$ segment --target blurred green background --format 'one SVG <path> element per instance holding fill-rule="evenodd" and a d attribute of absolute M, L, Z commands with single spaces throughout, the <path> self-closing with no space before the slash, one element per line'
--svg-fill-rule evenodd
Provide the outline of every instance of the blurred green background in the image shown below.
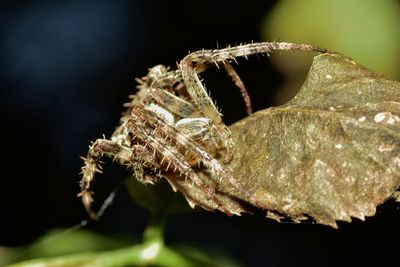
<path fill-rule="evenodd" d="M 282 0 L 277 2 L 265 19 L 262 30 L 263 40 L 284 40 L 290 42 L 297 42 L 315 44 L 322 47 L 326 47 L 349 56 L 378 73 L 382 73 L 391 79 L 400 79 L 400 5 L 398 0 L 337 0 L 333 1 L 321 0 Z"/>
<path fill-rule="evenodd" d="M 398 0 L 337 0 L 333 1 L 323 0 L 282 0 L 277 2 L 264 19 L 262 30 L 262 39 L 267 40 L 280 40 L 289 42 L 306 43 L 331 49 L 353 58 L 361 64 L 391 79 L 400 80 L 400 5 Z M 284 53 L 275 57 L 275 62 L 279 68 L 286 76 L 289 81 L 286 85 L 282 87 L 277 96 L 277 103 L 283 103 L 293 97 L 304 79 L 304 71 L 308 68 L 311 56 L 307 55 L 297 55 L 295 59 L 291 54 Z"/>

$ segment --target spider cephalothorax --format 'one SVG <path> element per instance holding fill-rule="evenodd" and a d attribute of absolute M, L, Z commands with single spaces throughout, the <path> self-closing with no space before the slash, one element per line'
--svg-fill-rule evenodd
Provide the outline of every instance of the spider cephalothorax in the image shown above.
<path fill-rule="evenodd" d="M 90 188 L 95 172 L 100 172 L 99 159 L 104 155 L 112 158 L 121 164 L 126 165 L 131 169 L 136 179 L 145 183 L 153 183 L 162 178 L 166 179 L 174 189 L 182 192 L 185 197 L 192 206 L 197 205 L 209 210 L 219 210 L 229 214 L 236 214 L 242 212 L 240 208 L 226 207 L 214 185 L 222 181 L 241 193 L 249 204 L 260 207 L 255 197 L 247 193 L 236 179 L 224 169 L 224 164 L 231 159 L 233 144 L 228 127 L 222 122 L 222 116 L 207 93 L 199 77 L 199 73 L 214 65 L 224 67 L 241 91 L 245 101 L 248 113 L 252 112 L 248 96 L 242 82 L 230 64 L 236 57 L 246 57 L 253 54 L 268 53 L 274 50 L 299 50 L 323 52 L 327 51 L 314 46 L 286 43 L 256 43 L 215 50 L 204 50 L 191 53 L 180 62 L 177 70 L 169 70 L 161 65 L 156 66 L 149 70 L 148 75 L 139 81 L 138 92 L 132 97 L 132 101 L 125 106 L 129 107 L 121 119 L 121 124 L 109 139 L 97 139 L 90 147 L 82 169 L 81 191 L 80 195 L 86 208 L 92 217 L 97 217 L 91 209 L 92 195 Z M 204 171 L 212 182 L 203 180 L 197 173 Z M 196 193 L 191 192 L 188 187 L 195 187 Z"/>

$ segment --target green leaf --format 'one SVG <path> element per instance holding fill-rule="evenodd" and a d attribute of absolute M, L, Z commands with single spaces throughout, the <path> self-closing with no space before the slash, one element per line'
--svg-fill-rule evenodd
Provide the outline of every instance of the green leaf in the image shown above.
<path fill-rule="evenodd" d="M 354 217 L 364 220 L 365 216 L 375 215 L 376 207 L 394 194 L 400 184 L 400 82 L 388 80 L 365 68 L 352 60 L 337 54 L 323 54 L 315 57 L 307 78 L 297 96 L 285 105 L 262 110 L 230 126 L 235 144 L 233 159 L 226 167 L 243 185 L 248 192 L 257 198 L 267 212 L 267 216 L 278 220 L 282 217 L 289 217 L 295 221 L 299 221 L 311 216 L 318 223 L 336 227 L 336 220 L 350 221 Z M 220 183 L 219 190 L 225 194 L 247 202 L 246 197 L 225 183 Z"/>
<path fill-rule="evenodd" d="M 170 267 L 177 266 L 198 267 L 202 266 L 219 267 L 223 266 L 232 267 L 238 267 L 243 265 L 230 258 L 224 253 L 218 250 L 211 248 L 204 249 L 188 246 L 182 246 L 174 248 L 167 247 L 158 242 L 145 242 L 141 244 L 131 246 L 102 252 L 99 251 L 93 252 L 101 246 L 104 248 L 111 246 L 106 244 L 95 244 L 99 240 L 104 241 L 105 237 L 98 237 L 94 234 L 83 233 L 83 237 L 81 234 L 72 237 L 73 241 L 64 246 L 65 253 L 69 253 L 73 250 L 77 251 L 74 244 L 81 248 L 86 247 L 81 250 L 90 252 L 72 254 L 55 257 L 50 257 L 54 252 L 41 251 L 43 252 L 35 255 L 39 258 L 21 262 L 10 265 L 10 267 L 32 267 L 36 266 L 51 267 L 68 267 L 87 266 L 108 267 L 131 266 L 149 266 Z M 93 244 L 77 244 L 76 241 L 86 243 L 88 238 L 93 240 Z M 36 248 L 35 253 L 40 252 Z M 57 242 L 61 243 L 64 239 Z M 60 250 L 55 254 L 59 254 Z"/>

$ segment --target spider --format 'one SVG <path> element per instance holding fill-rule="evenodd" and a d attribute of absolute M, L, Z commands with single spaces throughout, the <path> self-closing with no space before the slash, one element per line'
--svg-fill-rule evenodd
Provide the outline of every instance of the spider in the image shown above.
<path fill-rule="evenodd" d="M 91 186 L 96 172 L 101 172 L 100 159 L 104 156 L 109 157 L 121 164 L 126 165 L 140 182 L 153 184 L 162 179 L 166 179 L 175 191 L 180 191 L 192 207 L 196 205 L 208 210 L 219 210 L 229 215 L 241 213 L 244 209 L 225 205 L 222 197 L 216 190 L 216 185 L 221 182 L 226 183 L 245 197 L 247 202 L 255 207 L 263 208 L 256 198 L 245 191 L 240 183 L 224 168 L 224 164 L 231 161 L 233 145 L 229 128 L 222 122 L 222 115 L 212 101 L 198 75 L 213 65 L 218 68 L 222 65 L 241 91 L 246 105 L 247 113 L 251 114 L 251 103 L 245 87 L 230 63 L 240 57 L 245 57 L 256 54 L 267 54 L 275 50 L 293 50 L 312 51 L 324 53 L 328 50 L 309 45 L 280 42 L 263 42 L 236 46 L 213 50 L 202 50 L 191 53 L 181 60 L 176 70 L 171 70 L 162 65 L 158 65 L 150 69 L 146 77 L 139 80 L 138 92 L 131 97 L 132 101 L 126 104 L 127 110 L 122 116 L 119 126 L 109 139 L 98 139 L 91 144 L 81 172 L 82 176 L 80 183 L 81 192 L 79 194 L 87 211 L 92 218 L 96 219 L 96 214 L 91 207 L 93 200 Z M 206 180 L 198 172 L 205 172 L 210 179 Z"/>

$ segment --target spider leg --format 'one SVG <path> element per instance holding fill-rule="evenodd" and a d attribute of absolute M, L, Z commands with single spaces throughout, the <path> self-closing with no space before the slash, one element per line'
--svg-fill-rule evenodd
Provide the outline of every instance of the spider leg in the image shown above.
<path fill-rule="evenodd" d="M 227 62 L 233 61 L 239 57 L 244 57 L 246 58 L 251 55 L 260 54 L 268 54 L 274 51 L 293 51 L 291 50 L 325 53 L 337 53 L 327 49 L 305 44 L 300 44 L 281 42 L 263 42 L 259 43 L 253 43 L 220 49 L 214 50 L 202 50 L 194 52 L 185 57 L 180 63 L 189 66 L 183 69 L 191 69 L 198 66 L 198 70 L 203 71 L 207 68 L 206 65 L 217 65 L 224 64 Z M 185 77 L 186 73 L 182 70 L 182 76 Z"/>
<path fill-rule="evenodd" d="M 92 195 L 93 193 L 90 189 L 94 176 L 96 172 L 102 172 L 102 169 L 100 165 L 100 158 L 104 155 L 122 160 L 130 161 L 129 160 L 132 152 L 122 146 L 105 139 L 97 139 L 90 147 L 86 158 L 82 158 L 84 161 L 84 165 L 81 170 L 82 178 L 80 182 L 81 191 L 77 196 L 82 197 L 82 201 L 91 218 L 96 219 L 96 213 L 91 209 L 91 205 L 93 201 Z"/>
<path fill-rule="evenodd" d="M 175 95 L 172 91 L 175 83 L 182 83 L 182 79 L 179 70 L 166 72 L 166 69 L 160 69 L 161 64 L 156 66 L 152 68 L 147 76 L 138 80 L 140 84 L 138 87 L 139 90 L 136 95 L 129 97 L 133 100 L 123 105 L 129 109 L 123 114 L 122 122 L 126 121 L 130 114 L 131 108 L 140 104 L 145 104 L 154 100 L 158 104 L 168 109 L 168 111 L 181 117 L 191 117 L 199 115 L 192 104 L 186 101 L 183 97 Z"/>
<path fill-rule="evenodd" d="M 182 76 L 180 70 L 178 69 L 179 70 L 170 71 L 165 73 L 161 76 L 154 80 L 154 81 L 151 85 L 151 87 L 160 88 L 172 88 L 176 82 L 177 83 L 182 82 Z"/>
<path fill-rule="evenodd" d="M 165 107 L 170 112 L 184 118 L 188 117 L 199 116 L 198 112 L 196 111 L 194 106 L 190 103 L 179 97 L 165 90 L 156 88 L 151 88 L 150 90 L 150 94 L 152 98 L 153 99 L 159 104 L 163 107 Z"/>
<path fill-rule="evenodd" d="M 144 104 L 148 99 L 149 89 L 154 81 L 160 78 L 165 76 L 169 73 L 168 68 L 163 65 L 157 65 L 151 68 L 150 68 L 146 76 L 140 79 L 136 79 L 139 85 L 137 87 L 138 91 L 133 95 L 129 95 L 129 99 L 133 99 L 129 102 L 122 105 L 128 109 L 122 114 L 122 116 L 120 120 L 122 124 L 129 117 L 132 107 L 140 104 Z"/>
<path fill-rule="evenodd" d="M 167 90 L 173 88 L 176 83 L 182 84 L 183 80 L 181 74 L 179 70 L 175 70 L 164 74 L 164 75 L 153 82 L 149 88 L 149 96 L 158 104 L 162 106 L 172 113 L 184 118 L 189 117 L 200 116 L 191 102 L 186 101 L 182 95 L 180 95 L 180 92 L 174 92 L 178 94 L 177 95 Z"/>
<path fill-rule="evenodd" d="M 245 86 L 241 79 L 233 67 L 230 63 L 227 63 L 223 65 L 228 75 L 231 77 L 235 84 L 239 89 L 242 95 L 242 97 L 245 103 L 247 115 L 251 115 L 252 113 L 252 109 L 251 100 L 246 88 L 245 87 Z"/>
<path fill-rule="evenodd" d="M 151 86 L 151 97 L 164 106 L 168 107 L 170 111 L 182 117 L 186 117 L 193 116 L 194 110 L 193 105 L 189 103 L 180 97 L 173 94 L 162 88 L 170 88 L 177 82 L 183 82 L 183 80 L 179 70 L 175 71 L 172 71 L 166 74 L 162 77 L 156 80 Z M 245 88 L 244 84 L 235 70 L 231 64 L 227 63 L 224 66 L 227 73 L 232 79 L 241 92 L 243 100 L 245 101 L 246 109 L 249 116 L 252 112 L 251 101 L 246 88 Z"/>
<path fill-rule="evenodd" d="M 186 179 L 190 179 L 193 183 L 207 199 L 212 201 L 216 206 L 210 209 L 218 209 L 227 214 L 232 215 L 230 211 L 225 208 L 218 197 L 215 192 L 215 187 L 210 187 L 201 179 L 197 175 L 185 158 L 178 150 L 176 146 L 168 143 L 165 137 L 158 132 L 158 131 L 166 133 L 159 127 L 164 127 L 165 121 L 154 113 L 143 108 L 134 108 L 132 111 L 131 117 L 126 123 L 128 128 L 133 129 L 135 135 L 150 147 L 155 150 L 156 153 L 164 158 L 161 160 L 167 162 L 167 166 L 163 171 L 168 172 L 170 165 L 179 176 L 182 176 Z M 203 206 L 208 206 L 207 201 L 204 201 L 203 196 L 193 196 L 192 194 L 191 198 Z M 149 117 L 155 116 L 160 119 L 158 121 L 143 119 Z M 174 182 L 167 174 L 166 178 L 170 183 L 174 184 Z M 147 114 L 148 116 L 144 116 L 141 114 Z"/>
<path fill-rule="evenodd" d="M 166 73 L 161 77 L 154 81 L 154 83 L 150 86 L 153 88 L 157 88 L 161 89 L 166 88 L 172 88 L 175 83 L 181 83 L 182 85 L 183 80 L 182 75 L 179 69 L 177 70 Z M 238 87 L 241 93 L 246 105 L 246 110 L 249 116 L 252 112 L 251 103 L 250 98 L 246 89 L 244 85 L 239 76 L 234 69 L 228 62 L 224 66 L 227 73 L 232 79 L 237 87 Z M 170 111 L 183 117 L 187 117 L 192 114 L 185 114 L 177 113 L 173 110 Z M 155 100 L 163 103 L 167 103 L 167 99 L 163 99 L 159 97 Z M 179 99 L 174 99 L 175 103 L 183 100 L 180 98 L 172 94 L 170 95 L 174 96 Z M 168 91 L 163 91 L 167 94 L 170 94 Z M 170 99 L 172 97 L 167 97 Z M 194 107 L 191 108 L 194 109 Z"/>
<path fill-rule="evenodd" d="M 212 156 L 216 157 L 220 156 L 219 154 L 220 150 L 225 149 L 224 145 L 224 141 L 218 131 L 219 129 L 212 121 L 211 119 L 205 118 L 185 118 L 180 120 L 175 124 L 175 128 L 191 140 L 192 140 L 199 144 L 200 146 L 205 148 Z M 185 157 L 192 158 L 191 162 L 198 162 L 197 157 L 191 153 Z"/>
<path fill-rule="evenodd" d="M 84 161 L 84 165 L 81 170 L 82 177 L 80 184 L 81 192 L 77 195 L 82 198 L 82 201 L 88 213 L 93 219 L 97 219 L 96 213 L 92 210 L 91 206 L 93 202 L 91 187 L 96 172 L 102 173 L 102 169 L 100 165 L 100 158 L 106 156 L 119 161 L 122 163 L 130 163 L 136 172 L 134 173 L 137 175 L 143 174 L 143 170 L 141 168 L 141 162 L 131 161 L 141 154 L 145 153 L 145 150 L 141 149 L 141 146 L 135 146 L 132 148 L 127 147 L 106 139 L 97 139 L 90 147 L 86 158 L 81 157 Z"/>
<path fill-rule="evenodd" d="M 194 104 L 208 117 L 217 123 L 221 122 L 221 115 L 212 101 L 199 78 L 198 74 L 205 70 L 210 65 L 216 65 L 225 64 L 235 60 L 238 57 L 245 57 L 256 54 L 267 54 L 276 50 L 289 50 L 312 51 L 323 53 L 333 53 L 335 52 L 321 48 L 304 44 L 297 44 L 281 42 L 264 42 L 262 43 L 254 43 L 232 47 L 228 47 L 224 49 L 210 50 L 202 50 L 192 53 L 187 56 L 180 62 L 179 67 L 185 84 Z M 232 73 L 229 67 L 228 74 Z"/>
<path fill-rule="evenodd" d="M 176 79 L 182 79 L 179 70 L 177 75 L 170 74 L 165 77 L 159 79 L 155 81 L 150 89 L 152 98 L 159 104 L 167 109 L 171 112 L 183 118 L 191 118 L 201 116 L 204 114 L 198 114 L 196 110 L 196 106 L 186 101 L 180 97 L 173 94 L 161 88 L 169 83 L 173 83 L 172 80 L 176 81 Z M 221 123 L 216 128 L 221 141 L 223 143 L 222 146 L 226 149 L 225 162 L 227 162 L 231 159 L 232 155 L 232 151 L 233 143 L 231 139 L 231 134 L 229 130 L 225 125 Z M 209 98 L 207 92 L 204 99 L 204 100 L 209 101 L 213 105 L 211 98 Z M 172 81 L 166 82 L 165 79 L 168 80 L 170 79 Z M 236 73 L 233 69 L 232 75 Z M 204 91 L 205 93 L 204 87 L 202 87 Z M 221 118 L 220 116 L 217 118 Z"/>
<path fill-rule="evenodd" d="M 218 181 L 224 180 L 230 184 L 248 199 L 250 203 L 257 207 L 262 208 L 262 205 L 253 196 L 249 194 L 237 180 L 225 170 L 218 160 L 214 158 L 202 147 L 175 128 L 167 123 L 160 117 L 156 114 L 150 111 L 143 109 L 144 112 L 137 111 L 133 108 L 132 113 L 137 119 L 131 119 L 132 123 L 138 120 L 145 121 L 151 125 L 155 126 L 159 126 L 160 131 L 166 136 L 172 137 L 178 145 L 182 146 L 196 156 L 210 171 L 214 179 Z M 181 164 L 186 166 L 181 172 L 193 171 L 182 156 L 177 156 L 176 159 L 178 159 L 176 164 Z M 197 175 L 193 172 L 189 176 L 195 180 L 196 185 L 203 186 Z M 168 154 L 168 151 L 164 152 Z"/>

